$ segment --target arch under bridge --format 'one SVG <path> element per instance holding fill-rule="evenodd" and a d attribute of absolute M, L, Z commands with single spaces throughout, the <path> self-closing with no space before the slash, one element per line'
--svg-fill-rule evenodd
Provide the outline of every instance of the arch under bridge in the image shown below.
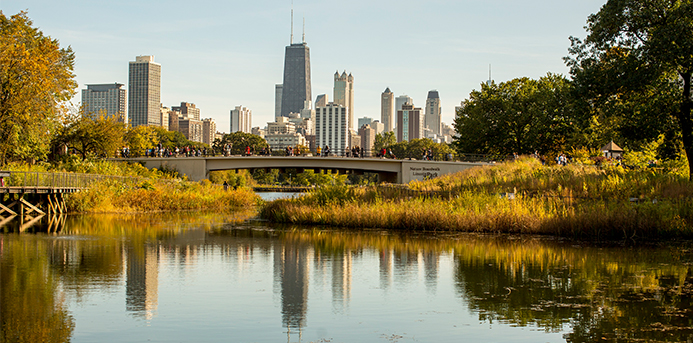
<path fill-rule="evenodd" d="M 221 170 L 237 170 L 278 169 L 282 170 L 295 169 L 299 172 L 309 169 L 318 172 L 324 172 L 348 174 L 378 173 L 380 181 L 404 184 L 414 180 L 423 180 L 461 171 L 469 168 L 489 164 L 481 162 L 459 162 L 412 160 L 403 160 L 376 158 L 315 157 L 311 156 L 235 156 L 225 157 L 219 156 L 217 157 L 171 157 L 167 158 L 149 157 L 121 159 L 122 160 L 140 163 L 149 168 L 167 168 L 176 170 L 180 173 L 187 175 L 190 180 L 199 181 L 208 178 L 209 172 Z"/>

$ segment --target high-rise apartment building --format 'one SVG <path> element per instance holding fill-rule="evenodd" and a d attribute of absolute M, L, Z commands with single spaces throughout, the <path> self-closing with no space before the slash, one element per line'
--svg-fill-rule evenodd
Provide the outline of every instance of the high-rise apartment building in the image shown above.
<path fill-rule="evenodd" d="M 209 145 L 211 147 L 215 139 L 216 135 L 216 124 L 213 118 L 207 118 L 202 120 L 202 142 Z"/>
<path fill-rule="evenodd" d="M 354 121 L 354 98 L 353 77 L 351 74 L 347 75 L 345 70 L 341 75 L 337 71 L 334 75 L 334 85 L 333 92 L 334 98 L 333 102 L 347 108 L 348 118 L 348 125 L 349 129 L 353 129 Z"/>
<path fill-rule="evenodd" d="M 168 107 L 162 106 L 160 108 L 160 117 L 161 127 L 167 130 L 171 130 L 169 128 L 171 111 Z"/>
<path fill-rule="evenodd" d="M 385 132 L 389 132 L 394 130 L 395 118 L 395 111 L 396 113 L 395 104 L 395 98 L 393 94 L 388 87 L 381 95 L 381 122 L 383 123 Z"/>
<path fill-rule="evenodd" d="M 425 112 L 425 127 L 431 130 L 431 132 L 437 135 L 441 135 L 441 104 L 438 91 L 433 90 L 428 92 L 428 96 L 426 101 Z"/>
<path fill-rule="evenodd" d="M 172 106 L 172 110 L 180 113 L 181 119 L 189 119 L 200 120 L 200 109 L 196 107 L 194 103 L 181 102 L 180 106 Z"/>
<path fill-rule="evenodd" d="M 340 154 L 344 152 L 349 143 L 350 138 L 348 124 L 348 113 L 346 107 L 333 103 L 328 103 L 327 106 L 316 108 L 315 130 L 316 141 L 316 145 L 322 148 L 329 146 L 333 154 Z"/>
<path fill-rule="evenodd" d="M 203 125 L 202 121 L 193 119 L 179 119 L 178 122 L 178 131 L 182 133 L 188 140 L 196 142 L 203 142 Z"/>
<path fill-rule="evenodd" d="M 423 138 L 424 119 L 420 108 L 414 108 L 412 104 L 404 103 L 402 109 L 397 111 L 397 134 L 396 132 L 397 142 L 408 141 L 415 139 Z"/>
<path fill-rule="evenodd" d="M 123 84 L 115 83 L 110 84 L 101 84 L 87 85 L 87 89 L 82 90 L 82 104 L 86 113 L 92 115 L 104 115 L 108 117 L 116 117 L 119 121 L 127 122 L 126 111 L 127 102 L 126 95 L 126 91 Z"/>
<path fill-rule="evenodd" d="M 402 110 L 402 106 L 405 104 L 409 104 L 413 106 L 414 105 L 413 100 L 412 98 L 406 95 L 402 95 L 395 98 L 395 113 L 400 110 Z"/>
<path fill-rule="evenodd" d="M 235 109 L 231 110 L 230 113 L 231 124 L 230 131 L 231 133 L 236 132 L 252 133 L 252 111 L 244 107 L 240 106 L 236 106 Z"/>
<path fill-rule="evenodd" d="M 154 62 L 154 56 L 137 56 L 135 61 L 129 62 L 129 86 L 128 113 L 128 122 L 133 127 L 144 125 L 150 125 L 161 126 L 161 111 L 160 113 L 161 99 L 160 93 L 161 85 L 161 65 Z"/>
<path fill-rule="evenodd" d="M 281 106 L 280 116 L 284 117 L 288 117 L 289 113 L 300 113 L 306 100 L 312 100 L 310 66 L 310 50 L 305 41 L 301 43 L 293 43 L 293 40 L 290 45 L 286 47 L 285 54 L 285 60 L 283 81 L 282 85 Z"/>

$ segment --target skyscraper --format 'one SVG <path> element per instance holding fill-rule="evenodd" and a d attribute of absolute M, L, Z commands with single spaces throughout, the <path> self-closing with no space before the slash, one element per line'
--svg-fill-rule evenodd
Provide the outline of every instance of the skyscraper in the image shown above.
<path fill-rule="evenodd" d="M 315 132 L 316 138 L 316 144 L 322 148 L 329 146 L 333 154 L 340 154 L 344 152 L 349 143 L 349 130 L 347 126 L 348 115 L 346 107 L 333 103 L 329 103 L 324 107 L 320 107 L 316 108 Z"/>
<path fill-rule="evenodd" d="M 290 45 L 286 47 L 285 54 L 285 60 L 281 102 L 281 109 L 280 116 L 284 117 L 288 117 L 289 113 L 300 113 L 306 100 L 312 100 L 310 68 L 310 50 L 303 38 L 303 43 L 293 43 L 293 9 L 292 11 L 292 19 L 291 38 Z M 305 39 L 305 32 L 303 36 Z"/>
<path fill-rule="evenodd" d="M 393 131 L 395 122 L 395 98 L 393 94 L 388 87 L 381 95 L 381 121 L 384 126 L 384 131 L 387 132 Z"/>
<path fill-rule="evenodd" d="M 96 115 L 104 115 L 110 117 L 114 116 L 120 120 L 126 123 L 126 90 L 122 88 L 125 85 L 116 83 L 110 84 L 101 84 L 87 85 L 87 89 L 82 90 L 82 103 L 84 107 L 85 113 Z"/>
<path fill-rule="evenodd" d="M 397 142 L 408 141 L 415 139 L 423 138 L 423 127 L 424 121 L 420 108 L 414 108 L 412 104 L 404 103 L 402 109 L 397 111 L 397 134 L 396 132 Z"/>
<path fill-rule="evenodd" d="M 413 99 L 410 97 L 406 95 L 402 95 L 395 98 L 395 112 L 401 110 L 403 105 L 409 103 L 407 104 L 413 105 Z"/>
<path fill-rule="evenodd" d="M 282 99 L 283 89 L 283 85 L 281 84 L 276 84 L 275 87 L 275 120 L 280 117 L 281 117 Z"/>
<path fill-rule="evenodd" d="M 328 96 L 327 94 L 321 94 L 316 97 L 315 107 L 325 107 L 329 101 Z"/>
<path fill-rule="evenodd" d="M 251 133 L 252 128 L 251 124 L 252 120 L 252 111 L 244 107 L 240 106 L 236 106 L 234 110 L 231 110 L 230 114 L 231 124 L 230 133 L 237 132 Z"/>
<path fill-rule="evenodd" d="M 154 56 L 137 56 L 135 61 L 129 62 L 129 89 L 130 95 L 128 101 L 128 121 L 132 127 L 143 125 L 151 125 L 160 126 L 161 114 L 160 110 L 161 102 L 160 90 L 161 84 L 161 65 L 154 62 Z"/>
<path fill-rule="evenodd" d="M 425 114 L 425 126 L 437 135 L 441 135 L 441 105 L 438 91 L 433 90 L 428 92 L 428 96 L 426 101 Z"/>
<path fill-rule="evenodd" d="M 353 77 L 351 74 L 347 75 L 345 71 L 340 75 L 337 71 L 334 75 L 334 87 L 333 92 L 334 98 L 333 102 L 346 108 L 347 108 L 348 120 L 348 128 L 353 130 L 354 118 L 354 113 L 353 109 L 354 105 L 354 100 Z"/>

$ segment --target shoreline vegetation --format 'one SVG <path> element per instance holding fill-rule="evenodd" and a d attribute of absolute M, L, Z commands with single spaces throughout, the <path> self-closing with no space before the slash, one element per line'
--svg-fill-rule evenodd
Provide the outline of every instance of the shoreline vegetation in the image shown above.
<path fill-rule="evenodd" d="M 100 213 L 120 214 L 175 211 L 245 209 L 255 208 L 260 202 L 260 198 L 250 188 L 245 187 L 246 181 L 243 175 L 232 175 L 214 176 L 227 178 L 232 186 L 227 190 L 219 184 L 215 184 L 208 180 L 193 182 L 180 178 L 177 172 L 169 170 L 148 169 L 137 163 L 98 161 L 81 161 L 72 159 L 55 165 L 47 164 L 28 165 L 24 164 L 8 164 L 6 169 L 16 171 L 47 172 L 66 172 L 124 176 L 124 178 L 104 180 L 83 191 L 71 194 L 65 199 L 69 214 Z"/>
<path fill-rule="evenodd" d="M 261 208 L 259 215 L 262 219 L 280 223 L 312 225 L 325 225 L 353 228 L 372 228 L 429 232 L 441 231 L 551 235 L 581 240 L 600 241 L 637 241 L 693 238 L 693 188 L 685 176 L 648 169 L 634 170 L 612 165 L 597 166 L 587 165 L 548 166 L 533 158 L 521 158 L 516 161 L 476 168 L 426 181 L 410 183 L 408 187 L 369 186 L 355 187 L 340 185 L 319 188 L 302 197 L 271 201 Z"/>

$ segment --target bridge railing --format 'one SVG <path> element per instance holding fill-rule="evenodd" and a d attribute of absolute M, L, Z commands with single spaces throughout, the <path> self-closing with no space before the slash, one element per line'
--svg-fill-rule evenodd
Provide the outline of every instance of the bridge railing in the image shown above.
<path fill-rule="evenodd" d="M 34 187 L 69 188 L 86 188 L 97 182 L 105 180 L 132 181 L 136 181 L 140 178 L 91 174 L 65 173 L 38 172 L 16 171 L 0 171 L 0 176 L 3 180 L 2 187 L 23 187 L 30 188 Z"/>
<path fill-rule="evenodd" d="M 266 156 L 298 156 L 359 158 L 375 158 L 398 159 L 445 161 L 474 162 L 482 162 L 503 161 L 511 157 L 503 155 L 473 154 L 466 154 L 452 153 L 446 154 L 433 152 L 424 154 L 424 151 L 410 151 L 403 154 L 399 152 L 395 153 L 389 149 L 384 151 L 371 149 L 331 149 L 326 152 L 324 148 L 310 150 L 304 149 L 297 149 L 289 150 L 288 147 L 281 147 L 270 150 L 256 151 L 252 151 L 249 155 L 245 153 L 241 154 L 215 153 L 210 151 L 206 154 L 199 154 L 195 153 L 190 155 L 180 154 L 169 155 L 157 153 L 151 153 L 144 157 L 161 157 L 174 158 L 197 157 Z"/>

